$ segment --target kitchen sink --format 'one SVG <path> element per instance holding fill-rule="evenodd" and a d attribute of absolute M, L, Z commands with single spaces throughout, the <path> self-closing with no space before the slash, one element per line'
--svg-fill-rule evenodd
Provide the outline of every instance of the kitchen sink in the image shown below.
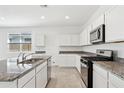
<path fill-rule="evenodd" d="M 32 59 L 27 59 L 20 62 L 18 63 L 21 64 L 31 64 L 41 60 L 45 60 L 42 58 L 30 58 Z"/>

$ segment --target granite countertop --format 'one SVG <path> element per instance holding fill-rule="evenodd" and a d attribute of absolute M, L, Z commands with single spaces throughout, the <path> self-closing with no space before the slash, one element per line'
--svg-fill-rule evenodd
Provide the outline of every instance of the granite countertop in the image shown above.
<path fill-rule="evenodd" d="M 98 54 L 88 52 L 82 51 L 59 51 L 59 54 L 76 54 L 80 56 L 96 56 Z"/>
<path fill-rule="evenodd" d="M 104 69 L 114 74 L 120 78 L 124 79 L 124 63 L 119 62 L 115 61 L 96 61 L 98 62 L 94 61 L 93 63 L 98 66 L 99 66 Z"/>
<path fill-rule="evenodd" d="M 0 63 L 0 82 L 3 82 L 14 81 L 14 80 L 19 78 L 23 76 L 27 73 L 32 70 L 36 67 L 44 62 L 52 56 L 43 56 L 42 58 L 44 59 L 40 60 L 39 60 L 35 62 L 29 63 L 21 63 L 17 64 L 17 58 L 10 58 L 5 60 L 1 60 Z"/>

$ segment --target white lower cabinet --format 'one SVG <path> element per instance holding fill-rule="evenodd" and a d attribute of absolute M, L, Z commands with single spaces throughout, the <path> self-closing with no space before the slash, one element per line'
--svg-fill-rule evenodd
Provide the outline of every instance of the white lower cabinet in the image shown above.
<path fill-rule="evenodd" d="M 0 88 L 17 88 L 17 80 L 10 82 L 0 82 Z"/>
<path fill-rule="evenodd" d="M 64 67 L 75 67 L 76 61 L 76 56 L 72 54 L 61 54 L 58 56 L 58 60 L 56 61 L 58 61 L 58 65 Z"/>
<path fill-rule="evenodd" d="M 22 77 L 18 79 L 18 88 L 45 88 L 47 83 L 47 62 L 45 62 L 43 63 L 37 67 L 33 70 L 29 72 L 25 75 Z"/>
<path fill-rule="evenodd" d="M 80 58 L 82 56 L 75 54 L 60 54 L 57 58 L 57 60 L 56 60 L 58 64 L 58 66 L 63 67 L 76 67 L 79 72 L 81 72 Z"/>
<path fill-rule="evenodd" d="M 36 88 L 45 88 L 45 87 L 47 83 L 47 64 L 45 67 L 41 68 L 41 69 L 36 75 Z"/>
<path fill-rule="evenodd" d="M 35 88 L 35 77 L 33 77 L 30 81 L 23 86 L 23 88 Z"/>
<path fill-rule="evenodd" d="M 112 88 L 124 88 L 124 79 L 120 78 L 117 76 L 111 73 L 109 73 L 109 87 Z"/>
<path fill-rule="evenodd" d="M 42 82 L 43 85 L 43 88 L 45 88 L 47 84 L 47 80 L 48 82 L 47 77 L 47 66 L 45 66 L 42 70 L 42 77 L 43 75 L 42 80 L 43 84 Z"/>
<path fill-rule="evenodd" d="M 81 65 L 80 62 L 81 64 L 80 60 L 81 56 L 77 55 L 76 56 L 76 66 L 77 70 L 81 73 Z"/>
<path fill-rule="evenodd" d="M 124 88 L 124 79 L 123 79 L 112 73 L 98 66 L 94 65 L 93 66 L 93 88 Z"/>
<path fill-rule="evenodd" d="M 109 83 L 109 88 L 118 88 L 116 86 L 111 83 Z"/>
<path fill-rule="evenodd" d="M 101 76 L 97 73 L 98 72 L 93 71 L 93 88 L 107 88 L 107 81 Z"/>
<path fill-rule="evenodd" d="M 108 86 L 108 82 L 107 78 L 108 76 L 108 72 L 105 70 L 95 65 L 93 65 L 93 88 L 107 88 Z"/>
<path fill-rule="evenodd" d="M 35 69 L 29 72 L 25 75 L 22 77 L 18 79 L 18 87 L 21 88 L 25 86 L 27 84 L 29 83 L 27 82 L 31 82 L 30 81 L 34 76 L 35 78 Z M 35 84 L 31 86 L 33 86 L 36 84 L 34 83 Z"/>

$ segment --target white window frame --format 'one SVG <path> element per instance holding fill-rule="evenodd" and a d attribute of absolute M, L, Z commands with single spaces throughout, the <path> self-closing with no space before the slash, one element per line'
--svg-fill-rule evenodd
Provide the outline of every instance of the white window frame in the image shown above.
<path fill-rule="evenodd" d="M 8 51 L 9 53 L 27 52 L 28 53 L 32 51 L 32 33 L 31 32 L 22 32 L 22 33 L 8 33 L 8 35 L 7 35 L 7 45 L 8 45 Z M 20 50 L 19 51 L 13 51 L 9 49 L 9 36 L 10 34 L 19 34 L 20 36 L 21 37 L 22 33 L 30 33 L 31 34 L 31 50 L 30 51 L 22 51 L 22 46 L 21 43 L 20 43 Z M 20 39 L 21 40 L 21 39 Z M 20 42 L 21 42 L 21 41 Z"/>

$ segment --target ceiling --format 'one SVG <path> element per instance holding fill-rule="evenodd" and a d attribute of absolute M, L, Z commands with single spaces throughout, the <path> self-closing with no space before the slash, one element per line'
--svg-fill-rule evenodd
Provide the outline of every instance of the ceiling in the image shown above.
<path fill-rule="evenodd" d="M 80 26 L 84 24 L 92 15 L 99 7 L 100 6 L 94 5 L 49 5 L 45 8 L 44 6 L 44 8 L 39 5 L 1 5 L 0 8 L 0 27 L 9 27 L 32 26 Z M 41 19 L 41 16 L 46 16 L 44 17 L 46 18 L 42 17 L 44 19 Z M 67 16 L 67 19 L 65 19 L 65 16 Z M 69 19 L 68 17 L 69 15 Z"/>

